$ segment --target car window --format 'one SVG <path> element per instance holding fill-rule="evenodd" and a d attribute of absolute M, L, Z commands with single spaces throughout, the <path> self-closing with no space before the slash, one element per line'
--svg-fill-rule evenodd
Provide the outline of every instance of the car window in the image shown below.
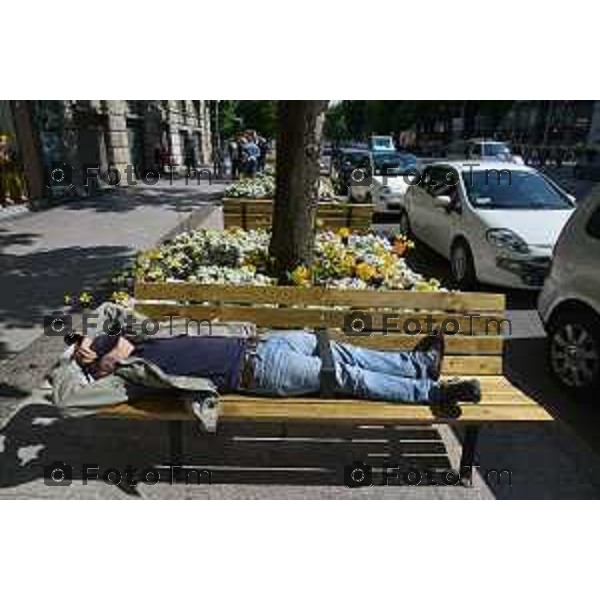
<path fill-rule="evenodd" d="M 586 228 L 586 232 L 591 236 L 597 239 L 600 239 L 600 206 L 594 212 L 588 222 Z"/>
<path fill-rule="evenodd" d="M 444 195 L 454 196 L 457 188 L 458 176 L 454 169 L 447 167 L 432 167 L 429 171 L 430 175 L 427 187 L 428 192 L 434 197 Z"/>
<path fill-rule="evenodd" d="M 485 170 L 463 171 L 462 175 L 468 199 L 473 206 L 479 209 L 522 209 L 531 210 L 538 209 L 551 209 L 564 210 L 574 208 L 568 197 L 537 172 L 503 169 L 487 169 Z"/>
<path fill-rule="evenodd" d="M 493 143 L 482 144 L 483 156 L 496 156 L 506 154 L 510 154 L 510 148 L 504 143 L 495 142 Z"/>

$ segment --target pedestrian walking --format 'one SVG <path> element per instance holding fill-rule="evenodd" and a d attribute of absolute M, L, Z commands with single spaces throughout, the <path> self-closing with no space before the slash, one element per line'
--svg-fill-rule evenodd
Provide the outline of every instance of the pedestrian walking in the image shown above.
<path fill-rule="evenodd" d="M 8 206 L 12 205 L 16 202 L 27 202 L 28 198 L 26 192 L 26 188 L 19 160 L 17 153 L 11 145 L 9 135 L 0 135 L 0 201 L 4 206 Z"/>
<path fill-rule="evenodd" d="M 228 149 L 231 167 L 231 178 L 235 180 L 239 177 L 240 162 L 240 156 L 238 147 L 238 143 L 236 141 L 233 137 L 228 144 Z"/>
<path fill-rule="evenodd" d="M 263 172 L 266 164 L 266 159 L 268 151 L 268 142 L 266 138 L 262 136 L 259 136 L 258 141 L 259 154 L 258 161 L 258 171 Z"/>
<path fill-rule="evenodd" d="M 246 175 L 250 177 L 254 177 L 258 167 L 258 163 L 260 154 L 260 150 L 257 144 L 252 139 L 246 143 L 243 148 L 244 158 L 244 171 Z"/>

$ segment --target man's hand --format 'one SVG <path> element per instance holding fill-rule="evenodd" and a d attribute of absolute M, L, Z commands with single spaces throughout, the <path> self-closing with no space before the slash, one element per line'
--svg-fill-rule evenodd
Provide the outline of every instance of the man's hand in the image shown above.
<path fill-rule="evenodd" d="M 77 347 L 74 354 L 75 358 L 79 364 L 84 365 L 88 365 L 94 362 L 98 358 L 97 354 L 91 349 L 92 339 L 88 337 L 84 337 Z"/>
<path fill-rule="evenodd" d="M 121 336 L 118 340 L 114 348 L 100 359 L 96 367 L 95 377 L 100 378 L 108 375 L 113 372 L 120 361 L 127 358 L 131 355 L 135 348 L 127 339 Z"/>

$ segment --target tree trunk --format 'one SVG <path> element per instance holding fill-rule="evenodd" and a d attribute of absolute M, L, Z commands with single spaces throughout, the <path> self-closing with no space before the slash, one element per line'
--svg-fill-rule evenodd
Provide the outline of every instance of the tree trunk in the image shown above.
<path fill-rule="evenodd" d="M 274 262 L 275 273 L 281 283 L 286 282 L 288 273 L 300 265 L 310 266 L 313 258 L 316 214 L 318 199 L 320 143 L 327 101 L 279 101 L 278 106 L 278 121 L 276 171 L 276 191 L 273 212 L 273 229 L 269 252 Z"/>

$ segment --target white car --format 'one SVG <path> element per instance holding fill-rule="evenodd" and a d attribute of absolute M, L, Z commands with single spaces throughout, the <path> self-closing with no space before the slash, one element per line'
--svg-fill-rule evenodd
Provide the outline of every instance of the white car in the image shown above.
<path fill-rule="evenodd" d="M 578 395 L 582 396 L 600 388 L 600 197 L 592 197 L 580 205 L 561 233 L 556 245 L 551 270 L 538 301 L 538 310 L 548 332 L 548 356 L 550 368 L 560 383 Z"/>
<path fill-rule="evenodd" d="M 350 178 L 350 184 L 348 188 L 348 193 L 349 201 L 363 203 L 372 203 L 374 211 L 378 213 L 383 213 L 389 211 L 397 213 L 401 208 L 401 202 L 409 186 L 409 177 L 399 173 L 389 175 L 375 172 L 372 176 L 366 172 L 361 180 L 361 172 L 355 171 Z"/>
<path fill-rule="evenodd" d="M 406 192 L 413 177 L 419 172 L 417 159 L 413 154 L 393 151 L 373 153 L 373 171 L 372 175 L 366 173 L 363 181 L 356 181 L 362 175 L 355 173 L 350 177 L 349 200 L 366 203 L 373 203 L 374 212 L 382 214 L 388 213 L 392 217 L 397 215 L 401 207 L 401 199 Z"/>
<path fill-rule="evenodd" d="M 488 162 L 480 164 L 457 162 L 439 162 L 429 165 L 422 173 L 418 184 L 410 185 L 403 198 L 400 214 L 400 232 L 406 235 L 413 235 L 450 261 L 454 279 L 461 288 L 468 289 L 478 281 L 511 288 L 539 289 L 549 269 L 553 247 L 564 225 L 574 210 L 575 200 L 549 179 L 532 168 L 522 165 Z"/>
<path fill-rule="evenodd" d="M 508 162 L 518 164 L 524 164 L 522 157 L 512 153 L 510 146 L 507 142 L 479 138 L 475 139 L 454 141 L 448 148 L 447 156 L 451 159 L 467 160 L 491 161 Z"/>

